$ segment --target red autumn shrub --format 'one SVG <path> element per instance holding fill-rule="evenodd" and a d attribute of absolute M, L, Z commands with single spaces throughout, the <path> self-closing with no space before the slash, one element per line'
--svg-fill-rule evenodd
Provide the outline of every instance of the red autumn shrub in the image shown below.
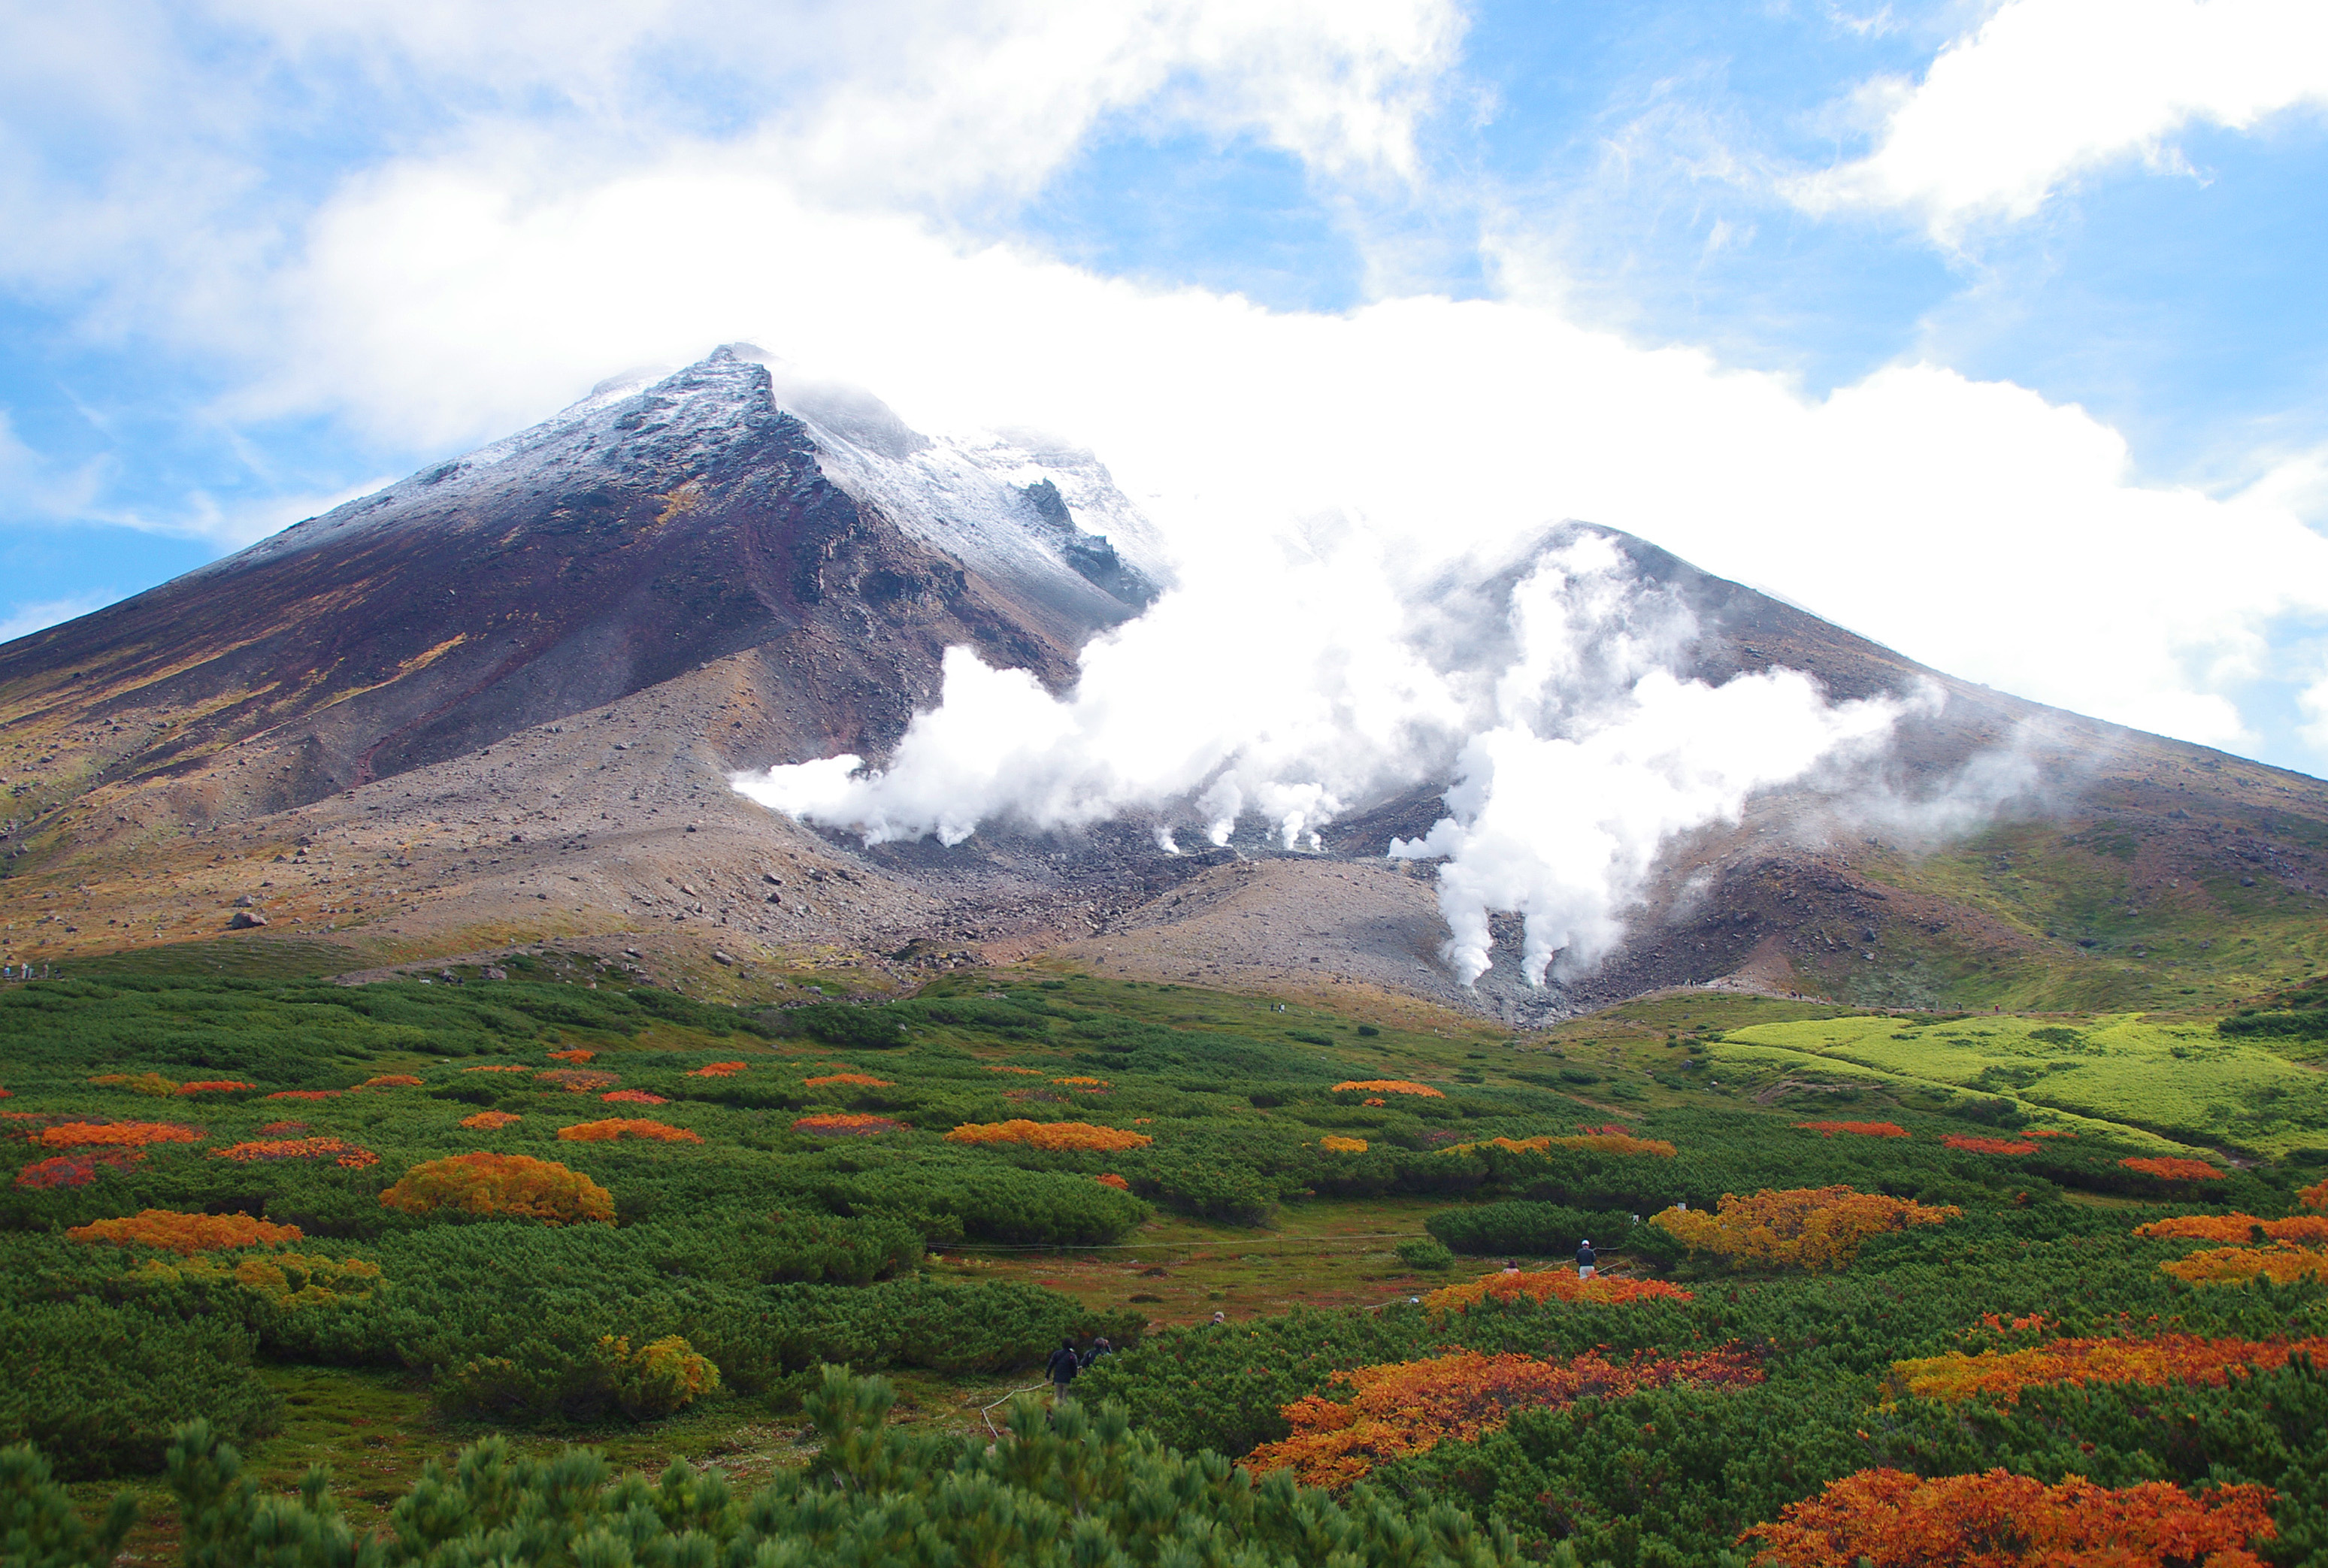
<path fill-rule="evenodd" d="M 569 1047 L 548 1052 L 549 1058 L 577 1066 L 588 1063 L 598 1054 L 594 1050 L 582 1047 Z"/>
<path fill-rule="evenodd" d="M 1946 1133 L 1941 1141 L 1947 1148 L 1962 1151 L 2004 1155 L 2018 1155 L 2036 1152 L 2039 1145 L 2019 1139 L 1995 1139 Z"/>
<path fill-rule="evenodd" d="M 611 1194 L 587 1177 L 557 1163 L 523 1156 L 479 1151 L 433 1160 L 412 1168 L 380 1197 L 381 1205 L 410 1214 L 427 1214 L 442 1208 L 474 1215 L 530 1218 L 554 1225 L 590 1222 L 614 1223 L 615 1212 Z"/>
<path fill-rule="evenodd" d="M 214 1093 L 245 1092 L 255 1088 L 255 1084 L 234 1080 L 205 1080 L 188 1082 L 178 1085 L 174 1092 L 179 1096 Z"/>
<path fill-rule="evenodd" d="M 1879 1568 L 1932 1568 L 1945 1563 L 1985 1568 L 2173 1568 L 2204 1562 L 2208 1568 L 2263 1568 L 2248 1545 L 2276 1534 L 2268 1514 L 2276 1494 L 2256 1484 L 2218 1487 L 2193 1497 L 2170 1482 L 2150 1482 L 2122 1489 L 2103 1488 L 2072 1474 L 2056 1487 L 1995 1469 L 1985 1474 L 1925 1479 L 1893 1469 L 1863 1470 L 1829 1484 L 1821 1495 L 1788 1506 L 1778 1523 L 1757 1525 L 1740 1538 L 1762 1543 L 1754 1563 L 1796 1568 L 1854 1568 L 1864 1559 Z"/>
<path fill-rule="evenodd" d="M 378 1154 L 335 1138 L 314 1137 L 298 1139 L 250 1141 L 211 1150 L 213 1156 L 239 1163 L 249 1163 L 330 1159 L 347 1169 L 365 1169 L 379 1163 Z"/>
<path fill-rule="evenodd" d="M 73 1154 L 53 1156 L 25 1165 L 14 1180 L 17 1187 L 33 1190 L 86 1187 L 104 1169 L 124 1170 L 133 1169 L 146 1159 L 142 1150 L 132 1149 L 99 1149 Z"/>
<path fill-rule="evenodd" d="M 100 1220 L 66 1231 L 67 1238 L 80 1242 L 153 1246 L 189 1255 L 201 1252 L 275 1244 L 301 1239 L 302 1232 L 296 1225 L 275 1224 L 241 1214 L 211 1215 L 147 1209 L 134 1216 Z"/>
<path fill-rule="evenodd" d="M 1761 1382 L 1760 1364 L 1742 1347 L 1732 1346 L 1667 1358 L 1643 1352 L 1626 1361 L 1612 1362 L 1596 1350 L 1563 1362 L 1515 1354 L 1488 1355 L 1469 1350 L 1418 1361 L 1374 1366 L 1336 1374 L 1334 1381 L 1356 1389 L 1347 1402 L 1310 1394 L 1281 1409 L 1293 1429 L 1290 1438 L 1256 1448 L 1244 1461 L 1257 1473 L 1291 1467 L 1305 1485 L 1338 1488 L 1358 1481 L 1377 1465 L 1428 1451 L 1442 1441 L 1469 1441 L 1502 1427 L 1514 1411 L 1564 1404 L 1587 1396 L 1616 1398 L 1678 1383 L 1723 1388 Z"/>
<path fill-rule="evenodd" d="M 652 1105 L 668 1103 L 667 1099 L 646 1091 L 635 1089 L 624 1089 L 608 1092 L 599 1096 L 603 1101 L 615 1103 L 630 1103 Z"/>
<path fill-rule="evenodd" d="M 551 1084 L 575 1094 L 595 1093 L 614 1087 L 620 1082 L 619 1075 L 608 1071 L 575 1068 L 559 1068 L 542 1072 L 537 1075 L 537 1082 Z"/>
<path fill-rule="evenodd" d="M 333 1090 L 287 1090 L 272 1093 L 263 1097 L 269 1101 L 279 1100 L 318 1102 L 339 1096 L 344 1091 Z"/>

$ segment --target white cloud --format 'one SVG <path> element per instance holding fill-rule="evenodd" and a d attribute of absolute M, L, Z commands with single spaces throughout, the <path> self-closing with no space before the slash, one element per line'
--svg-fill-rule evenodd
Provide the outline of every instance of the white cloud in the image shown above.
<path fill-rule="evenodd" d="M 2155 167 L 2182 168 L 2172 138 L 2195 123 L 2247 130 L 2268 116 L 2302 105 L 2328 106 L 2328 10 L 2314 0 L 2008 0 L 1976 29 L 1942 50 L 1920 84 L 1882 83 L 1872 97 L 1884 108 L 1875 150 L 1864 158 L 1782 185 L 1791 201 L 1814 212 L 1849 207 L 1903 208 L 1919 212 L 1944 239 L 1980 219 L 2027 219 L 2066 181 L 2107 164 L 2137 156 Z"/>

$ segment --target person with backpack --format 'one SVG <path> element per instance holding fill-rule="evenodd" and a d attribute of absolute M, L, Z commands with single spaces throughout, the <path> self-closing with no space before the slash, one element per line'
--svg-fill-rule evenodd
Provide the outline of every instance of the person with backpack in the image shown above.
<path fill-rule="evenodd" d="M 1064 1339 L 1060 1347 L 1052 1352 L 1047 1363 L 1047 1372 L 1054 1385 L 1055 1404 L 1064 1404 L 1070 1396 L 1070 1384 L 1084 1364 L 1070 1336 Z"/>
<path fill-rule="evenodd" d="M 1112 1343 L 1104 1337 L 1097 1337 L 1090 1350 L 1082 1356 L 1080 1364 L 1083 1369 L 1088 1369 L 1100 1359 L 1112 1353 Z"/>
<path fill-rule="evenodd" d="M 1594 1274 L 1596 1263 L 1596 1255 L 1589 1239 L 1583 1239 L 1581 1244 L 1577 1255 L 1578 1275 L 1580 1281 L 1591 1279 Z"/>

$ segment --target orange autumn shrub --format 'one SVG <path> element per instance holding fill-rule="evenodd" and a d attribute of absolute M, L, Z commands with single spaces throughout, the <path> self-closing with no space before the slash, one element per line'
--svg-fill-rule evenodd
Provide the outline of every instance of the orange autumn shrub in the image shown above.
<path fill-rule="evenodd" d="M 391 1074 L 374 1076 L 359 1084 L 358 1088 L 404 1087 L 422 1086 L 424 1081 L 420 1076 L 406 1074 Z"/>
<path fill-rule="evenodd" d="M 739 1075 L 747 1070 L 747 1065 L 742 1061 L 733 1062 L 717 1062 L 691 1071 L 685 1075 L 693 1077 L 712 1078 L 723 1078 Z"/>
<path fill-rule="evenodd" d="M 2260 1277 L 2281 1285 L 2308 1279 L 2328 1281 L 2328 1247 L 2306 1247 L 2282 1243 L 2267 1247 L 2228 1247 L 2203 1251 L 2161 1265 L 2164 1272 L 2193 1284 L 2244 1283 Z"/>
<path fill-rule="evenodd" d="M 1319 1141 L 1321 1148 L 1332 1152 L 1358 1153 L 1367 1152 L 1370 1146 L 1366 1139 L 1328 1134 L 1320 1138 Z"/>
<path fill-rule="evenodd" d="M 1363 1091 L 1379 1094 L 1397 1094 L 1427 1097 L 1444 1097 L 1441 1090 L 1422 1084 L 1405 1080 L 1358 1080 L 1338 1083 L 1331 1092 Z"/>
<path fill-rule="evenodd" d="M 578 1066 L 591 1062 L 597 1054 L 595 1050 L 582 1047 L 570 1047 L 548 1052 L 547 1056 L 550 1059 Z"/>
<path fill-rule="evenodd" d="M 1100 1184 L 1128 1192 L 1131 1189 L 1127 1178 L 1117 1173 L 1109 1172 L 1102 1174 L 1095 1178 Z"/>
<path fill-rule="evenodd" d="M 667 1098 L 645 1091 L 637 1089 L 624 1089 L 607 1092 L 599 1097 L 605 1102 L 614 1103 L 628 1103 L 655 1105 L 668 1103 Z"/>
<path fill-rule="evenodd" d="M 692 1131 L 643 1119 L 610 1119 L 567 1126 L 559 1130 L 557 1135 L 559 1140 L 587 1142 L 614 1141 L 626 1137 L 652 1141 L 701 1143 L 701 1135 Z"/>
<path fill-rule="evenodd" d="M 615 1212 L 611 1193 L 585 1176 L 557 1163 L 523 1156 L 479 1151 L 437 1160 L 415 1166 L 380 1197 L 383 1206 L 418 1216 L 443 1209 L 474 1215 L 531 1218 L 553 1225 L 589 1222 L 614 1223 Z"/>
<path fill-rule="evenodd" d="M 33 1135 L 32 1142 L 49 1149 L 70 1149 L 92 1147 L 144 1147 L 164 1143 L 190 1143 L 201 1141 L 202 1131 L 174 1123 L 142 1122 L 69 1122 L 47 1128 Z"/>
<path fill-rule="evenodd" d="M 1884 1138 L 1907 1138 L 1911 1136 L 1907 1130 L 1889 1122 L 1822 1121 L 1807 1121 L 1792 1123 L 1793 1128 L 1817 1131 L 1830 1139 L 1838 1133 Z"/>
<path fill-rule="evenodd" d="M 282 1100 L 309 1102 L 318 1102 L 340 1096 L 344 1091 L 335 1090 L 286 1090 L 268 1094 L 263 1098 L 272 1101 Z"/>
<path fill-rule="evenodd" d="M 1019 1119 L 992 1123 L 964 1123 L 944 1135 L 949 1141 L 969 1143 L 1017 1142 L 1039 1150 L 1112 1151 L 1147 1146 L 1154 1141 L 1147 1135 L 1077 1122 L 1040 1123 Z"/>
<path fill-rule="evenodd" d="M 519 1114 L 499 1111 L 483 1111 L 461 1119 L 458 1124 L 465 1128 L 482 1131 L 497 1131 L 514 1124 L 522 1119 Z"/>
<path fill-rule="evenodd" d="M 2181 1381 L 2219 1387 L 2248 1369 L 2271 1370 L 2285 1365 L 2292 1353 L 2302 1353 L 2328 1364 L 2328 1337 L 2258 1340 L 2171 1334 L 2145 1339 L 2065 1338 L 2032 1347 L 1968 1355 L 1958 1352 L 1892 1363 L 1892 1376 L 1906 1394 L 1951 1402 L 1979 1394 L 2011 1402 L 2023 1388 L 2063 1383 L 2134 1383 L 2155 1386 Z"/>
<path fill-rule="evenodd" d="M 1112 1090 L 1112 1085 L 1108 1081 L 1092 1076 L 1068 1076 L 1052 1079 L 1054 1084 L 1088 1092 L 1104 1093 Z"/>
<path fill-rule="evenodd" d="M 793 1131 L 820 1136 L 869 1136 L 894 1131 L 909 1130 L 908 1124 L 890 1118 L 867 1113 L 822 1113 L 804 1116 L 793 1122 Z"/>
<path fill-rule="evenodd" d="M 1342 1488 L 1360 1479 L 1377 1465 L 1426 1451 L 1444 1441 L 1469 1441 L 1501 1428 L 1515 1410 L 1563 1404 L 1587 1396 L 1617 1397 L 1680 1383 L 1721 1387 L 1760 1382 L 1763 1372 L 1750 1353 L 1734 1346 L 1667 1358 L 1643 1353 L 1616 1363 L 1591 1350 L 1563 1363 L 1524 1355 L 1465 1351 L 1418 1361 L 1379 1365 L 1336 1373 L 1334 1380 L 1355 1390 L 1347 1402 L 1312 1394 L 1281 1409 L 1293 1429 L 1288 1439 L 1258 1446 L 1244 1461 L 1256 1473 L 1291 1468 L 1304 1485 Z"/>
<path fill-rule="evenodd" d="M 1362 1105 L 1371 1107 L 1384 1107 L 1387 1106 L 1387 1101 L 1378 1096 L 1370 1096 L 1361 1101 Z"/>
<path fill-rule="evenodd" d="M 1841 1185 L 1816 1188 L 1760 1191 L 1748 1197 L 1724 1194 L 1715 1213 L 1671 1207 L 1652 1216 L 1651 1222 L 1685 1243 L 1693 1253 L 1704 1250 L 1732 1263 L 1816 1270 L 1845 1268 L 1870 1236 L 1914 1225 L 1940 1223 L 1962 1214 L 1956 1206 L 1929 1207 L 1889 1196 L 1864 1194 Z"/>
<path fill-rule="evenodd" d="M 2123 1489 L 2102 1488 L 2073 1474 L 2051 1488 L 2034 1479 L 2010 1475 L 2000 1468 L 1983 1474 L 1926 1479 L 1888 1469 L 1863 1470 L 1829 1484 L 1820 1495 L 1786 1507 L 1779 1522 L 1757 1525 L 1740 1538 L 1761 1543 L 1754 1563 L 1796 1568 L 1852 1568 L 1864 1561 L 1879 1568 L 1930 1568 L 1940 1563 L 1987 1568 L 2176 1568 L 2204 1563 L 2207 1568 L 2263 1568 L 2249 1544 L 2276 1534 L 2268 1514 L 2276 1494 L 2258 1485 L 2223 1486 L 2192 1496 L 2173 1483 L 2153 1481 Z"/>
<path fill-rule="evenodd" d="M 2328 1210 L 2328 1178 L 2310 1187 L 2299 1189 L 2296 1197 L 2304 1206 L 2316 1209 Z"/>
<path fill-rule="evenodd" d="M 819 1087 L 837 1085 L 884 1088 L 895 1086 L 892 1082 L 861 1073 L 844 1072 L 806 1078 L 803 1081 L 807 1087 Z"/>
<path fill-rule="evenodd" d="M 2175 1157 L 2127 1157 L 2118 1162 L 2122 1168 L 2167 1179 L 2184 1180 L 2222 1179 L 2225 1174 L 2203 1160 Z"/>
<path fill-rule="evenodd" d="M 352 1169 L 366 1169 L 380 1162 L 378 1154 L 332 1137 L 314 1137 L 298 1139 L 250 1141 L 211 1150 L 212 1156 L 239 1163 L 269 1162 L 290 1160 L 333 1159 L 341 1167 Z"/>
<path fill-rule="evenodd" d="M 101 1220 L 66 1230 L 67 1238 L 80 1242 L 145 1245 L 191 1255 L 195 1253 L 273 1244 L 299 1240 L 303 1234 L 297 1225 L 270 1223 L 244 1214 L 211 1215 L 147 1209 L 134 1216 Z"/>
<path fill-rule="evenodd" d="M 1663 1282 L 1597 1274 L 1590 1280 L 1578 1279 L 1572 1271 L 1507 1271 L 1433 1291 L 1423 1298 L 1423 1308 L 1433 1316 L 1449 1311 L 1463 1311 L 1483 1300 L 1512 1301 L 1525 1299 L 1540 1304 L 1549 1300 L 1575 1303 L 1621 1305 L 1642 1300 L 1691 1300 L 1693 1292 Z"/>
<path fill-rule="evenodd" d="M 2039 1145 L 2019 1139 L 1997 1139 L 1947 1133 L 1941 1140 L 1945 1147 L 1962 1151 L 2005 1155 L 2018 1155 L 2036 1152 Z"/>
<path fill-rule="evenodd" d="M 551 1084 L 574 1094 L 587 1094 L 612 1088 L 620 1083 L 619 1075 L 608 1071 L 568 1067 L 545 1071 L 538 1075 L 537 1082 Z"/>
<path fill-rule="evenodd" d="M 2276 1220 L 2266 1220 L 2244 1214 L 2181 1216 L 2136 1226 L 2132 1235 L 2139 1238 L 2206 1241 L 2222 1244 L 2245 1244 L 2258 1239 L 2256 1233 L 2260 1232 L 2263 1240 L 2299 1243 L 2328 1243 L 2328 1215 L 2300 1215 Z"/>
<path fill-rule="evenodd" d="M 89 1150 L 80 1153 L 52 1156 L 24 1165 L 15 1178 L 15 1186 L 30 1190 L 88 1187 L 102 1170 L 129 1170 L 143 1162 L 145 1156 L 141 1150 L 108 1149 Z"/>
<path fill-rule="evenodd" d="M 246 1092 L 255 1088 L 256 1084 L 234 1080 L 202 1080 L 184 1083 L 176 1087 L 175 1094 L 183 1096 L 213 1093 Z"/>
<path fill-rule="evenodd" d="M 2025 1128 L 2021 1131 L 2021 1135 L 2025 1138 L 2044 1139 L 2074 1139 L 2079 1135 L 2073 1131 L 2055 1129 L 2042 1129 Z"/>

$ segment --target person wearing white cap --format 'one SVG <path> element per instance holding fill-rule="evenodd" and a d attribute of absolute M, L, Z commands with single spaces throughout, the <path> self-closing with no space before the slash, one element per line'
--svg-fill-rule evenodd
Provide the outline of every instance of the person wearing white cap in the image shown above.
<path fill-rule="evenodd" d="M 1578 1276 L 1580 1280 L 1590 1280 L 1593 1275 L 1596 1264 L 1596 1255 L 1589 1239 L 1583 1239 L 1577 1253 Z"/>

